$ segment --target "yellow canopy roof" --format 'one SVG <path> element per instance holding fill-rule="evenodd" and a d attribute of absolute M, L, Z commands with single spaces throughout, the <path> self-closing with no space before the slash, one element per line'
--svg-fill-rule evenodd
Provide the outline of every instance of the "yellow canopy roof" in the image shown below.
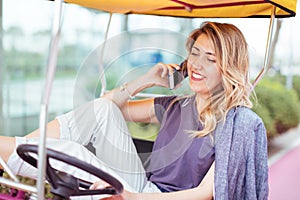
<path fill-rule="evenodd" d="M 144 14 L 170 16 L 201 18 L 230 18 L 253 17 L 269 17 L 272 12 L 272 8 L 276 6 L 276 17 L 288 17 L 295 16 L 296 12 L 296 4 L 297 0 L 224 0 L 65 0 L 65 2 L 76 4 L 86 7 L 114 13 L 133 14 Z"/>

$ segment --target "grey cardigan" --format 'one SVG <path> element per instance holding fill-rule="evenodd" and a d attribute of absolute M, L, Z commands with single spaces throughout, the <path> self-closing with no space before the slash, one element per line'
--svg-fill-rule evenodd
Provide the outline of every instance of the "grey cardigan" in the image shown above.
<path fill-rule="evenodd" d="M 260 117 L 257 116 L 253 111 L 248 108 L 242 107 L 237 107 L 230 110 L 227 115 L 225 123 L 219 123 L 214 133 L 215 149 L 215 179 L 214 183 L 215 195 L 216 200 L 267 200 L 268 198 L 268 169 L 267 140 L 265 127 Z"/>

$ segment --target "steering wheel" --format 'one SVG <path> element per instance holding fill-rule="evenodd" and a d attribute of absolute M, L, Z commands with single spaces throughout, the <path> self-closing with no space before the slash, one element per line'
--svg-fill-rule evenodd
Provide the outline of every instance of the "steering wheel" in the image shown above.
<path fill-rule="evenodd" d="M 47 148 L 46 151 L 46 178 L 51 186 L 51 193 L 60 197 L 64 198 L 69 199 L 70 196 L 93 195 L 105 194 L 114 195 L 120 194 L 123 190 L 123 185 L 116 179 L 112 176 L 105 172 L 95 167 L 94 166 L 69 155 Z M 49 161 L 50 158 L 56 160 L 63 162 L 70 165 L 78 168 L 84 171 L 94 175 L 99 178 L 111 185 L 112 186 L 102 189 L 91 190 L 89 188 L 92 183 L 87 181 L 82 180 L 72 175 L 65 172 L 60 171 L 52 167 Z M 17 151 L 18 155 L 24 160 L 33 166 L 37 168 L 37 159 L 31 155 L 33 154 L 37 155 L 38 149 L 38 145 L 22 144 L 18 146 Z"/>

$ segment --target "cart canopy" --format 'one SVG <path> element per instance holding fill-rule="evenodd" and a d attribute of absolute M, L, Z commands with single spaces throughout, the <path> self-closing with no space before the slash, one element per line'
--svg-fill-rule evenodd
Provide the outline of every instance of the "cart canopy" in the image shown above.
<path fill-rule="evenodd" d="M 296 0 L 275 0 L 271 1 L 267 0 L 198 0 L 65 0 L 65 2 L 76 4 L 86 7 L 104 11 L 113 13 L 132 14 L 143 14 L 156 15 L 180 17 L 203 18 L 233 18 L 256 17 L 270 17 L 271 14 L 274 7 L 276 8 L 275 14 L 277 18 L 296 16 Z"/>

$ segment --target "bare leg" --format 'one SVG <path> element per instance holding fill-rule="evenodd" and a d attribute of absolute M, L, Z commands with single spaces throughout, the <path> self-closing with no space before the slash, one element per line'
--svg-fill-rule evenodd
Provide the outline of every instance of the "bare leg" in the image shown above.
<path fill-rule="evenodd" d="M 4 136 L 0 136 L 0 155 L 5 162 L 9 161 L 8 160 L 8 159 L 15 149 L 15 139 L 14 137 Z M 59 139 L 60 135 L 60 127 L 58 122 L 56 119 L 48 123 L 47 128 L 47 137 L 50 138 Z M 30 138 L 39 137 L 39 128 L 31 133 L 25 136 L 26 139 Z M 0 169 L 2 168 L 0 165 Z"/>
<path fill-rule="evenodd" d="M 60 137 L 60 127 L 59 123 L 55 118 L 54 120 L 48 123 L 47 126 L 47 138 L 59 139 Z M 38 128 L 37 130 L 36 130 L 25 136 L 26 139 L 37 137 L 39 137 L 40 133 Z"/>
<path fill-rule="evenodd" d="M 13 137 L 4 136 L 0 136 L 0 144 L 1 142 L 0 149 L 0 155 L 5 162 L 7 162 L 8 159 L 13 152 L 15 148 L 15 138 Z M 0 164 L 0 169 L 2 169 L 2 167 Z"/>
<path fill-rule="evenodd" d="M 97 99 L 86 104 L 81 107 L 61 116 L 56 120 L 48 124 L 47 137 L 47 147 L 69 154 L 78 158 L 101 168 L 101 166 L 107 167 L 116 173 L 137 191 L 142 191 L 147 182 L 145 171 L 139 158 L 131 137 L 128 131 L 126 123 L 122 114 L 118 107 L 108 99 Z M 29 168 L 14 151 L 7 161 L 8 165 L 15 174 L 25 175 L 32 174 L 32 168 Z M 37 144 L 38 140 L 39 132 L 36 131 L 22 138 L 16 138 L 16 144 Z M 95 154 L 87 150 L 84 146 L 91 143 Z M 62 166 L 62 170 L 66 170 L 68 166 Z M 98 161 L 101 165 L 96 165 Z M 97 161 L 95 165 L 93 160 Z M 49 137 L 55 138 L 50 139 Z"/>

